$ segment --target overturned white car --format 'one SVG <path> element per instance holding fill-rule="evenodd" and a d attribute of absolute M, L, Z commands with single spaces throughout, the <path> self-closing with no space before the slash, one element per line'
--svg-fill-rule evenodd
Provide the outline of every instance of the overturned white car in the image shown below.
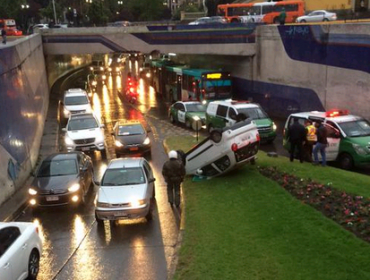
<path fill-rule="evenodd" d="M 249 162 L 253 164 L 255 163 L 257 153 L 259 149 L 260 137 L 255 123 L 250 118 L 237 123 L 233 126 L 218 130 L 211 131 L 210 136 L 205 139 L 185 154 L 184 159 L 186 169 L 186 173 L 206 177 L 214 177 L 225 173 L 239 166 Z"/>

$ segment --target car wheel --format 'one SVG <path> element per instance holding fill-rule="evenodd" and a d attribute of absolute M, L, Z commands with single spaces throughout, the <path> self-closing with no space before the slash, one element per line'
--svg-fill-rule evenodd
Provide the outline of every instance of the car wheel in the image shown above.
<path fill-rule="evenodd" d="M 191 123 L 189 119 L 186 119 L 185 124 L 186 127 L 189 128 L 191 127 Z"/>
<path fill-rule="evenodd" d="M 98 225 L 98 226 L 102 226 L 104 223 L 104 221 L 98 218 L 97 214 L 95 212 L 95 218 Z"/>
<path fill-rule="evenodd" d="M 152 205 L 150 205 L 150 208 L 146 216 L 145 217 L 147 221 L 151 221 L 153 218 L 152 209 Z"/>
<path fill-rule="evenodd" d="M 352 156 L 346 153 L 345 153 L 341 155 L 340 154 L 339 161 L 340 168 L 347 170 L 349 170 L 353 168 L 353 164 L 354 165 Z"/>
<path fill-rule="evenodd" d="M 101 155 L 101 157 L 102 159 L 106 159 L 107 157 L 106 149 L 100 151 Z"/>
<path fill-rule="evenodd" d="M 218 130 L 212 130 L 210 133 L 210 138 L 213 142 L 217 143 L 221 142 L 222 136 L 222 132 Z"/>
<path fill-rule="evenodd" d="M 231 20 L 231 23 L 239 23 L 239 20 L 235 18 Z"/>
<path fill-rule="evenodd" d="M 324 17 L 323 22 L 328 22 L 329 21 L 326 17 L 325 19 Z"/>
<path fill-rule="evenodd" d="M 39 252 L 35 249 L 33 249 L 29 257 L 28 268 L 28 278 L 26 279 L 32 280 L 36 280 L 39 270 L 39 265 L 40 257 Z"/>
<path fill-rule="evenodd" d="M 174 124 L 175 122 L 175 120 L 171 112 L 170 117 L 170 122 Z"/>
<path fill-rule="evenodd" d="M 306 20 L 301 20 L 300 23 L 306 23 Z"/>

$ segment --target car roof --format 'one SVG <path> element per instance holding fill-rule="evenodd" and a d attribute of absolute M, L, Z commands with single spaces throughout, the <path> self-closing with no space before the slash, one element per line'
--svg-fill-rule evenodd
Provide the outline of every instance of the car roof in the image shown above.
<path fill-rule="evenodd" d="M 92 118 L 96 119 L 95 115 L 92 113 L 78 113 L 76 114 L 72 114 L 70 117 L 70 119 L 77 119 Z"/>
<path fill-rule="evenodd" d="M 80 88 L 72 88 L 65 91 L 65 96 L 76 96 L 87 95 L 86 91 Z"/>
<path fill-rule="evenodd" d="M 79 154 L 84 154 L 81 152 L 76 151 L 74 152 L 68 152 L 54 153 L 50 155 L 49 155 L 42 161 L 57 160 L 74 159 L 76 159 Z"/>
<path fill-rule="evenodd" d="M 310 112 L 302 112 L 291 114 L 291 117 L 305 118 L 316 119 L 314 118 L 318 119 L 327 120 L 339 123 L 343 122 L 347 122 L 352 120 L 361 119 L 361 117 L 349 114 L 343 115 L 342 116 L 328 117 L 326 116 L 326 112 L 312 111 Z"/>
<path fill-rule="evenodd" d="M 192 104 L 203 104 L 199 101 L 178 101 L 177 103 Z"/>
<path fill-rule="evenodd" d="M 129 168 L 140 167 L 143 165 L 144 159 L 141 157 L 128 157 L 124 158 L 120 158 L 112 159 L 109 163 L 107 169 Z"/>
<path fill-rule="evenodd" d="M 259 107 L 259 105 L 245 100 L 235 100 L 227 99 L 229 100 L 218 101 L 214 101 L 209 103 L 221 104 L 220 105 L 230 106 L 230 105 L 235 107 L 236 108 L 254 108 Z"/>

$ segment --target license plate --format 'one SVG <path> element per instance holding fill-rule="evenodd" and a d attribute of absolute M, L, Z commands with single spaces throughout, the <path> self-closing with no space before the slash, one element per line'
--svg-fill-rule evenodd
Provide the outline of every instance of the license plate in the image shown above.
<path fill-rule="evenodd" d="M 82 147 L 81 150 L 84 151 L 89 151 L 91 149 L 88 147 Z"/>
<path fill-rule="evenodd" d="M 117 211 L 119 212 L 115 212 L 113 215 L 116 217 L 127 217 L 127 213 L 126 213 L 123 211 Z"/>
<path fill-rule="evenodd" d="M 46 201 L 58 201 L 59 199 L 59 197 L 57 196 L 47 196 L 46 199 Z"/>
<path fill-rule="evenodd" d="M 136 147 L 132 147 L 131 146 L 130 151 L 136 151 L 140 148 Z"/>

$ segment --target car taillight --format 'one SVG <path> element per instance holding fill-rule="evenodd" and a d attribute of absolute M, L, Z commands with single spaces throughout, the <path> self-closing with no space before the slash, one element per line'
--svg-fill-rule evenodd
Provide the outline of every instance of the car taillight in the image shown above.
<path fill-rule="evenodd" d="M 258 132 L 256 136 L 258 143 L 260 140 L 260 136 Z"/>
<path fill-rule="evenodd" d="M 233 143 L 231 147 L 231 149 L 234 153 L 235 152 L 238 150 L 238 145 L 235 143 Z"/>

